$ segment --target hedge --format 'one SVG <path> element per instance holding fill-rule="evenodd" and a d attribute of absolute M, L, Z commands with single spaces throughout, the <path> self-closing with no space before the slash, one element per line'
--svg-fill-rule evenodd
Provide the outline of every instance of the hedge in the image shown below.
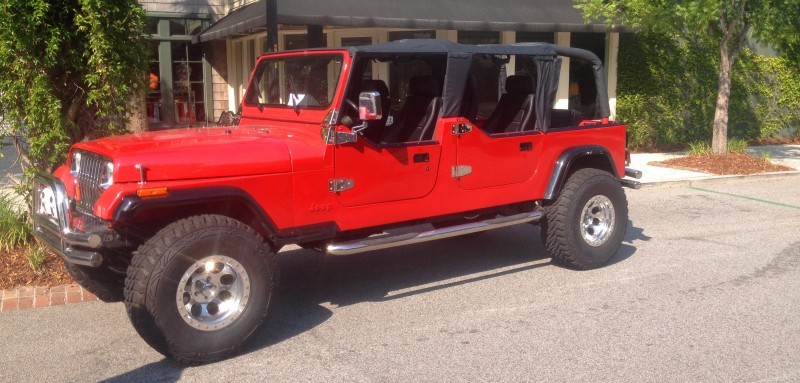
<path fill-rule="evenodd" d="M 718 82 L 718 56 L 716 47 L 685 41 L 674 40 L 662 35 L 652 34 L 621 34 L 620 39 L 617 97 L 617 119 L 628 124 L 630 135 L 630 146 L 634 148 L 684 146 L 696 141 L 710 141 Z M 760 56 L 746 48 L 735 63 L 729 114 L 729 139 L 735 138 L 749 140 L 778 136 L 796 135 L 800 126 L 800 66 L 782 58 Z"/>

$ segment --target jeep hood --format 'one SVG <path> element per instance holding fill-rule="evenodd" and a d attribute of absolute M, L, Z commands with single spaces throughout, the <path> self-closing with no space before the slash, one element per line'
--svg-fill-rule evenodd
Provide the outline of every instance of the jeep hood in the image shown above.
<path fill-rule="evenodd" d="M 108 138 L 76 144 L 74 148 L 94 152 L 112 159 L 115 164 L 115 183 L 138 182 L 141 178 L 137 165 L 144 167 L 146 181 L 181 180 L 241 176 L 287 172 L 292 170 L 291 156 L 285 140 L 278 135 L 271 133 L 269 128 L 250 128 L 224 127 L 222 128 L 195 128 L 143 133 Z"/>

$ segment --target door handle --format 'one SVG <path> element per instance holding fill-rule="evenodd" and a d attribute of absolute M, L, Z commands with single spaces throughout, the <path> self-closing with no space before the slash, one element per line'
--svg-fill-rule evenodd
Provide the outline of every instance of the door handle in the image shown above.
<path fill-rule="evenodd" d="M 428 153 L 417 153 L 419 154 L 414 154 L 413 158 L 413 162 L 416 163 L 421 163 L 425 162 L 425 163 L 429 162 L 430 158 Z"/>
<path fill-rule="evenodd" d="M 531 151 L 533 147 L 532 142 L 522 142 L 524 143 L 520 143 L 520 151 Z"/>

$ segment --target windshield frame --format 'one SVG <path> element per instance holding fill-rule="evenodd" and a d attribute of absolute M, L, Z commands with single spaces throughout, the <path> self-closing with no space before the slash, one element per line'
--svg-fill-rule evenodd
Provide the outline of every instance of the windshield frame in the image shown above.
<path fill-rule="evenodd" d="M 242 104 L 248 107 L 288 109 L 298 110 L 302 109 L 323 110 L 329 109 L 335 103 L 343 78 L 343 74 L 347 64 L 344 51 L 325 51 L 323 52 L 290 52 L 277 54 L 268 54 L 261 57 L 258 61 L 249 81 L 248 86 L 242 98 Z M 287 62 L 305 60 L 322 59 L 329 59 L 324 67 L 326 72 L 333 61 L 338 63 L 338 68 L 335 72 L 335 83 L 329 83 L 327 91 L 324 98 L 325 102 L 317 104 L 308 104 L 306 100 L 318 100 L 314 97 L 306 98 L 308 90 L 304 89 L 307 93 L 298 93 L 299 83 L 303 83 L 305 88 L 312 86 L 308 75 L 298 76 L 286 75 L 277 75 L 278 81 L 290 81 L 285 84 L 279 84 L 277 102 L 253 102 L 253 98 L 260 99 L 262 93 L 259 85 L 264 71 L 273 63 L 283 63 L 284 68 Z M 284 100 L 282 96 L 284 91 L 290 100 Z M 296 99 L 292 94 L 299 95 Z M 255 97 L 252 92 L 257 92 Z M 307 70 L 312 71 L 305 66 Z"/>

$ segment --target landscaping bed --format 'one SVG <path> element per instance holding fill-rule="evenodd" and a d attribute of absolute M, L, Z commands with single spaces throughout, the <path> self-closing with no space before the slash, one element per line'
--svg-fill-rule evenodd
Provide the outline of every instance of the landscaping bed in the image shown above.
<path fill-rule="evenodd" d="M 652 162 L 648 165 L 681 169 L 719 175 L 744 175 L 795 170 L 788 167 L 771 163 L 768 159 L 754 157 L 746 154 L 736 153 L 730 153 L 725 155 L 704 154 L 696 155 L 688 155 L 684 157 L 676 158 L 658 162 Z"/>
<path fill-rule="evenodd" d="M 3 253 L 0 257 L 0 290 L 4 290 L 13 289 L 22 286 L 43 286 L 48 287 L 71 283 L 75 282 L 65 268 L 63 260 L 58 256 L 46 250 L 42 252 L 44 258 L 39 265 L 37 270 L 33 270 L 25 250 L 19 249 L 13 249 Z"/>

